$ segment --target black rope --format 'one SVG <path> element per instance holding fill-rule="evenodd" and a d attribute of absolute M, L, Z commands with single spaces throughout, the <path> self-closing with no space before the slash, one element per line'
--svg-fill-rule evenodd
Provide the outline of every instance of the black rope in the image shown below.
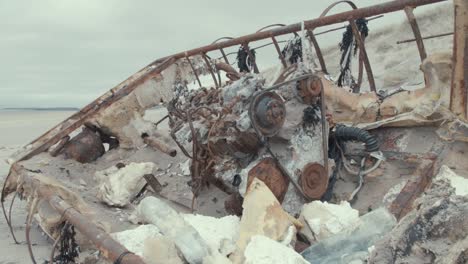
<path fill-rule="evenodd" d="M 295 37 L 288 41 L 288 42 L 285 46 L 282 51 L 282 54 L 284 58 L 289 61 L 290 64 L 294 64 L 300 61 L 302 61 L 302 41 L 300 36 L 295 36 Z"/>
<path fill-rule="evenodd" d="M 59 253 L 56 257 L 53 258 L 53 263 L 62 264 L 75 263 L 75 259 L 78 258 L 80 250 L 78 245 L 76 241 L 76 232 L 74 226 L 67 222 L 65 222 L 61 230 L 59 245 L 58 249 Z"/>
<path fill-rule="evenodd" d="M 250 54 L 252 55 L 252 59 L 249 55 L 249 53 L 245 47 L 241 45 L 237 53 L 237 64 L 240 72 L 251 72 L 252 65 L 254 64 L 255 58 L 255 50 L 250 50 Z"/>
<path fill-rule="evenodd" d="M 354 84 L 354 79 L 351 73 L 350 65 L 352 57 L 357 54 L 358 46 L 354 37 L 351 25 L 349 24 L 343 34 L 342 40 L 339 44 L 340 50 L 342 53 L 340 59 L 340 63 L 341 69 L 340 74 L 338 78 L 338 86 L 342 87 L 343 85 L 348 84 Z M 363 39 L 367 37 L 369 31 L 367 25 L 368 21 L 364 18 L 356 19 L 356 24 L 359 31 Z"/>

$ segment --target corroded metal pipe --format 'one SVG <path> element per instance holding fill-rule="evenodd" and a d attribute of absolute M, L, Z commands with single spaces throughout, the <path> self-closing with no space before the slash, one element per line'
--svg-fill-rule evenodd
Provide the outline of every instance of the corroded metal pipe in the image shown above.
<path fill-rule="evenodd" d="M 455 18 L 455 31 L 453 45 L 454 45 L 453 52 L 453 63 L 451 92 L 450 105 L 450 109 L 459 117 L 466 120 L 468 117 L 468 43 L 468 0 L 454 0 Z"/>
<path fill-rule="evenodd" d="M 103 257 L 113 262 L 120 258 L 121 259 L 120 263 L 137 264 L 144 264 L 144 261 L 138 256 L 130 252 L 123 246 L 112 238 L 104 231 L 91 222 L 90 220 L 49 190 L 44 188 L 37 188 L 40 195 L 47 199 L 51 206 L 61 214 L 62 214 L 64 219 L 65 219 L 77 229 L 87 238 L 94 243 L 101 252 Z M 122 257 L 123 253 L 126 255 Z"/>

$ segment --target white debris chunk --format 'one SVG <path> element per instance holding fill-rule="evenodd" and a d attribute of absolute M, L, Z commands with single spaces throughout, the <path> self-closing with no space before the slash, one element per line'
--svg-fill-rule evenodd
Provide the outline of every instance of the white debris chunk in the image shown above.
<path fill-rule="evenodd" d="M 143 176 L 146 174 L 151 174 L 156 164 L 149 162 L 143 163 L 131 163 L 124 167 L 119 169 L 114 166 L 102 171 L 97 171 L 95 175 L 99 182 L 100 182 L 97 195 L 98 199 L 111 206 L 124 206 L 128 204 L 133 195 L 135 195 L 144 183 Z"/>
<path fill-rule="evenodd" d="M 134 229 L 127 230 L 120 232 L 110 234 L 116 241 L 120 243 L 130 251 L 142 257 L 143 255 L 145 240 L 149 238 L 156 238 L 161 236 L 159 230 L 156 226 L 152 225 L 142 225 Z"/>
<path fill-rule="evenodd" d="M 338 204 L 330 204 L 326 202 L 314 201 L 304 206 L 301 213 L 301 219 L 303 219 L 314 235 L 308 235 L 305 231 L 304 234 L 310 239 L 314 239 L 321 240 L 339 233 L 346 229 L 352 228 L 360 224 L 359 212 L 351 207 L 349 203 L 345 201 Z"/>
<path fill-rule="evenodd" d="M 218 218 L 200 215 L 187 214 L 183 215 L 184 220 L 194 227 L 200 235 L 206 242 L 213 252 L 218 250 L 222 255 L 227 256 L 235 250 L 235 245 L 239 235 L 240 221 L 238 217 L 232 215 Z"/>
<path fill-rule="evenodd" d="M 144 258 L 145 263 L 152 264 L 183 264 L 184 262 L 179 256 L 177 250 L 173 241 L 163 236 L 155 238 L 149 238 L 145 240 L 144 245 L 143 260 Z"/>
<path fill-rule="evenodd" d="M 252 237 L 244 253 L 245 259 L 245 264 L 305 264 L 309 262 L 304 259 L 301 255 L 296 252 L 291 248 L 285 246 L 280 243 L 269 238 L 261 235 L 257 235 Z"/>
<path fill-rule="evenodd" d="M 450 184 L 455 190 L 455 194 L 463 196 L 468 195 L 468 179 L 465 178 L 458 175 L 446 165 L 442 165 L 438 175 L 436 176 L 436 180 L 447 180 Z"/>
<path fill-rule="evenodd" d="M 161 200 L 155 197 L 145 197 L 140 203 L 137 209 L 137 214 L 144 220 L 157 226 L 166 237 L 174 241 L 176 246 L 189 263 L 203 263 L 203 259 L 210 254 L 210 248 L 197 231 L 189 224 L 185 221 L 181 215 Z"/>
<path fill-rule="evenodd" d="M 180 168 L 183 175 L 185 176 L 189 176 L 191 175 L 190 168 L 190 164 L 191 160 L 189 159 L 188 158 L 185 162 L 180 164 Z"/>

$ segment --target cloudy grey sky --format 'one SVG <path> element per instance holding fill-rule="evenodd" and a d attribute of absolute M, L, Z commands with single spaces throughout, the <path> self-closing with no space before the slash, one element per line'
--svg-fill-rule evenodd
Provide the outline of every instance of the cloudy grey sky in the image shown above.
<path fill-rule="evenodd" d="M 207 44 L 221 36 L 240 36 L 250 33 L 268 24 L 277 23 L 289 24 L 317 17 L 323 9 L 336 0 L 307 0 L 285 1 L 259 0 L 216 1 L 202 0 L 156 0 L 40 0 L 0 0 L 0 92 L 0 107 L 51 107 L 66 106 L 81 107 L 117 84 L 153 60 L 168 55 Z M 371 29 L 402 19 L 403 13 L 389 15 L 370 25 Z M 321 35 L 319 41 L 322 46 L 336 45 L 339 35 Z M 355 0 L 356 4 L 361 7 L 384 2 L 375 0 Z M 343 9 L 338 8 L 332 12 L 343 11 L 347 8 L 343 4 Z"/>

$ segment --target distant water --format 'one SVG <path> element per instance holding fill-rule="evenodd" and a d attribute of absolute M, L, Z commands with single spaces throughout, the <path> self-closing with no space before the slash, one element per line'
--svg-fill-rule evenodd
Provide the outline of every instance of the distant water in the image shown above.
<path fill-rule="evenodd" d="M 0 111 L 78 111 L 79 109 L 80 108 L 70 107 L 55 107 L 53 108 L 0 108 Z"/>
<path fill-rule="evenodd" d="M 10 109 L 6 110 L 0 110 L 0 147 L 23 145 L 27 144 L 61 122 L 77 111 L 75 110 L 36 110 L 26 109 L 18 110 Z"/>

